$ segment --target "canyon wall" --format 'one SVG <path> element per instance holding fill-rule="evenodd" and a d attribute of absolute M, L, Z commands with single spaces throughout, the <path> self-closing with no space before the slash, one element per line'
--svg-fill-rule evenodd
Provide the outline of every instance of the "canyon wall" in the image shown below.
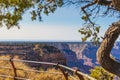
<path fill-rule="evenodd" d="M 66 65 L 72 68 L 76 67 L 80 69 L 81 71 L 85 73 L 89 73 L 89 70 L 93 68 L 95 67 L 93 66 L 97 66 L 99 65 L 97 61 L 96 60 L 96 52 L 99 46 L 96 46 L 89 42 L 84 43 L 78 42 L 35 42 L 37 43 L 33 42 L 20 43 L 16 43 L 12 42 L 14 43 L 0 43 L 0 55 L 10 55 L 12 56 L 19 55 L 19 56 L 21 59 L 37 61 L 51 62 L 55 63 L 59 63 L 65 65 Z M 120 55 L 120 42 L 116 42 L 114 46 L 112 52 L 111 50 L 111 55 L 113 55 L 116 60 L 119 61 Z M 32 67 L 41 67 L 48 68 L 46 67 L 41 65 L 35 64 L 28 64 Z"/>

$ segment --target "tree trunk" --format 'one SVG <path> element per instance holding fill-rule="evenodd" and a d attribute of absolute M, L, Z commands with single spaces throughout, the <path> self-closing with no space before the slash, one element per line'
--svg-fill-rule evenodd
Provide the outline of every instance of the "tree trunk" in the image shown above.
<path fill-rule="evenodd" d="M 120 11 L 120 0 L 112 0 L 112 4 L 114 8 L 118 11 Z"/>
<path fill-rule="evenodd" d="M 119 22 L 113 23 L 107 31 L 106 30 L 105 37 L 102 42 L 97 52 L 97 59 L 101 66 L 108 71 L 116 75 L 120 76 L 120 63 L 116 61 L 115 62 L 115 58 L 114 60 L 110 55 L 110 53 L 114 45 L 114 44 L 120 33 L 120 20 Z"/>

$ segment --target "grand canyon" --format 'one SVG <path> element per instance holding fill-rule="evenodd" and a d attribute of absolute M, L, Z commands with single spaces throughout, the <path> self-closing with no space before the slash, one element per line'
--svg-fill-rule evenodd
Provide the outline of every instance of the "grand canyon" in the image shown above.
<path fill-rule="evenodd" d="M 0 42 L 0 55 L 11 55 L 9 56 L 14 57 L 16 55 L 20 57 L 20 59 L 27 60 L 37 61 L 50 62 L 62 64 L 72 68 L 76 67 L 81 71 L 85 73 L 89 74 L 90 70 L 94 68 L 95 66 L 99 66 L 99 64 L 96 59 L 96 53 L 99 46 L 96 46 L 89 42 L 83 42 L 85 43 L 79 42 Z M 112 54 L 116 60 L 119 61 L 120 53 L 120 42 L 116 42 L 111 52 L 111 56 Z M 42 67 L 46 69 L 49 66 L 33 64 L 28 64 L 29 66 L 37 68 Z"/>

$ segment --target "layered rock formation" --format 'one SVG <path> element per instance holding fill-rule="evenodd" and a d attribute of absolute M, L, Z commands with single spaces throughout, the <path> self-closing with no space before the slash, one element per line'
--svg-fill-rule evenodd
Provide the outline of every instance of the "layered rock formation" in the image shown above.
<path fill-rule="evenodd" d="M 14 44 L 0 44 L 0 55 L 11 55 L 11 57 L 14 57 L 15 55 L 19 56 L 19 58 L 24 60 L 39 61 L 46 62 L 59 63 L 65 65 L 66 65 L 66 58 L 63 53 L 60 53 L 62 52 L 58 49 L 52 46 L 51 46 L 44 44 L 35 44 L 37 43 L 31 44 L 16 44 L 12 43 Z M 51 66 L 49 66 L 38 64 L 33 64 L 29 63 L 30 66 L 33 67 L 38 68 L 42 67 L 43 68 L 47 68 Z"/>
<path fill-rule="evenodd" d="M 96 46 L 89 42 L 84 43 L 76 42 L 68 42 L 66 43 L 50 43 L 50 45 L 54 46 L 61 50 L 65 55 L 67 60 L 67 65 L 70 67 L 77 67 L 82 71 L 86 73 L 89 73 L 89 70 L 93 68 L 94 68 L 94 67 L 99 65 L 96 59 L 96 53 L 99 46 Z M 115 60 L 119 61 L 120 55 L 120 43 L 118 42 L 116 42 L 114 47 L 111 53 L 111 55 L 112 55 L 117 59 Z"/>
<path fill-rule="evenodd" d="M 99 46 L 96 46 L 91 43 L 87 42 L 88 43 L 72 42 L 46 42 L 42 43 L 38 42 L 39 43 L 31 42 L 27 42 L 25 43 L 0 43 L 0 55 L 10 54 L 11 56 L 15 55 L 19 55 L 20 58 L 23 59 L 36 61 L 40 61 L 51 62 L 63 64 L 68 66 L 72 68 L 72 67 L 76 67 L 80 69 L 82 72 L 89 73 L 89 70 L 93 68 L 94 66 L 99 65 L 96 60 L 96 52 Z M 114 47 L 111 53 L 111 55 L 115 56 L 115 58 L 118 62 L 119 61 L 120 55 L 120 43 L 118 42 L 116 42 Z M 33 67 L 42 67 L 40 66 L 42 65 L 33 64 L 35 65 L 28 64 L 31 65 Z M 47 68 L 45 66 L 41 66 L 43 67 Z"/>

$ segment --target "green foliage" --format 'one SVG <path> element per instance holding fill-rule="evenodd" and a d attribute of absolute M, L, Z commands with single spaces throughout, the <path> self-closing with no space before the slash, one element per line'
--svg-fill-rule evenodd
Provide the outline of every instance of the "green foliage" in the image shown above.
<path fill-rule="evenodd" d="M 92 25 L 91 24 L 88 25 L 88 24 L 86 26 L 82 28 L 79 31 L 83 35 L 82 40 L 83 42 L 86 41 L 88 38 L 91 38 L 91 42 L 93 42 L 94 44 L 99 44 L 99 40 L 100 40 L 99 31 L 100 30 L 100 26 L 95 26 L 95 27 L 92 27 Z M 92 38 L 91 37 L 92 37 Z"/>
<path fill-rule="evenodd" d="M 83 13 L 83 16 L 80 18 L 82 19 L 86 22 L 85 26 L 87 25 L 87 27 L 85 27 L 81 28 L 79 31 L 84 37 L 83 36 L 82 41 L 86 41 L 88 38 L 92 38 L 91 41 L 95 43 L 93 44 L 97 44 L 99 42 L 100 38 L 98 35 L 100 29 L 99 28 L 101 27 L 96 27 L 95 22 L 92 20 L 96 17 L 97 19 L 99 14 L 104 14 L 102 15 L 107 16 L 109 14 L 113 16 L 114 16 L 113 14 L 117 15 L 119 16 L 119 12 L 117 12 L 118 14 L 114 13 L 117 11 L 113 8 L 108 8 L 111 6 L 107 6 L 101 5 L 97 3 L 93 4 L 95 5 L 91 5 L 89 4 L 93 2 L 93 0 L 87 0 L 89 1 L 83 0 L 84 1 L 76 0 L 78 1 L 74 0 L 0 0 L 0 27 L 5 26 L 9 29 L 14 26 L 18 26 L 19 28 L 19 21 L 22 20 L 22 16 L 26 11 L 27 10 L 29 9 L 31 14 L 31 20 L 34 21 L 32 20 L 37 20 L 42 21 L 41 13 L 42 14 L 49 15 L 50 13 L 54 13 L 57 8 L 63 6 L 61 5 L 65 4 L 69 5 L 70 4 L 75 5 L 73 4 L 78 5 L 81 7 L 85 7 L 83 8 L 85 9 L 81 8 Z M 88 3 L 88 7 L 86 6 Z M 104 6 L 104 10 L 103 8 Z M 88 28 L 90 29 L 87 29 Z"/>
<path fill-rule="evenodd" d="M 98 80 L 113 80 L 115 75 L 112 74 L 108 72 L 101 67 L 96 67 L 92 70 L 91 71 L 90 77 L 91 76 Z M 119 78 L 119 80 L 120 80 L 120 79 Z"/>
<path fill-rule="evenodd" d="M 31 9 L 32 9 L 30 12 L 32 16 L 31 18 L 32 20 L 36 20 L 37 18 L 38 17 L 41 22 L 41 14 L 42 12 L 47 15 L 50 13 L 54 13 L 54 11 L 58 8 L 56 7 L 61 7 L 63 4 L 63 0 L 0 0 L 0 24 L 1 28 L 3 26 L 7 26 L 8 29 L 14 26 L 18 26 L 19 27 L 19 25 L 18 25 L 20 20 L 22 20 L 22 16 L 25 12 L 26 10 Z"/>
<path fill-rule="evenodd" d="M 80 18 L 86 22 L 90 19 L 88 18 L 92 15 L 84 15 Z"/>
<path fill-rule="evenodd" d="M 26 10 L 30 8 L 33 4 L 30 0 L 25 1 L 27 0 L 0 0 L 0 12 L 1 10 L 0 17 L 0 25 L 1 27 L 5 25 L 5 27 L 6 25 L 8 29 L 12 27 L 13 26 L 18 26 L 19 19 L 20 20 L 22 20 L 22 15 L 25 11 Z"/>

